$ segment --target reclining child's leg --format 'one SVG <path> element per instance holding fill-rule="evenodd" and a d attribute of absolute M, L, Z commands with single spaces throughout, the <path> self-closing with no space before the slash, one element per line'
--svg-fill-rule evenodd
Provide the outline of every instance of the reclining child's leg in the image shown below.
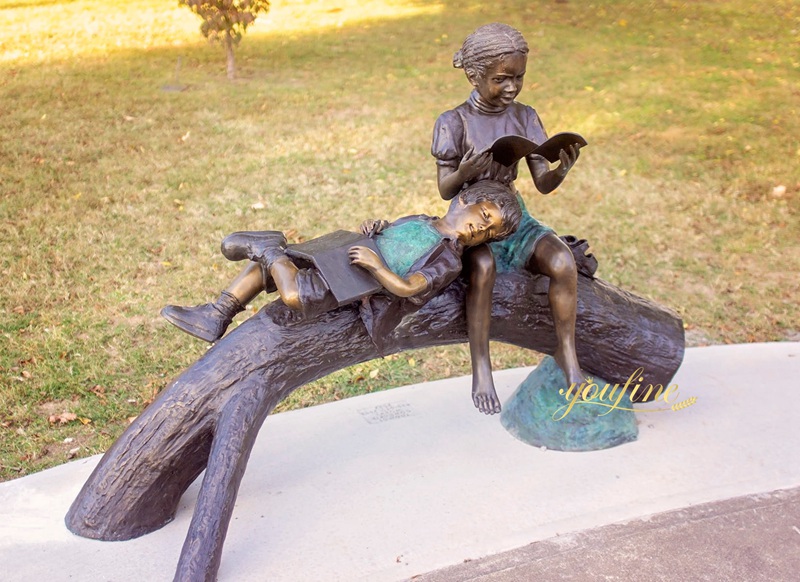
<path fill-rule="evenodd" d="M 294 264 L 289 258 L 285 256 L 274 261 L 269 268 L 269 272 L 276 285 L 281 298 L 286 305 L 295 310 L 300 310 L 302 306 L 297 281 L 298 268 Z"/>
<path fill-rule="evenodd" d="M 299 269 L 285 253 L 286 247 L 286 240 L 282 232 L 276 231 L 234 232 L 224 239 L 221 248 L 223 254 L 231 260 L 241 260 L 246 257 L 258 264 L 263 274 L 262 288 L 270 292 L 277 290 L 285 304 L 293 310 L 301 311 L 306 317 L 311 317 L 338 306 L 324 280 L 315 269 Z"/>
<path fill-rule="evenodd" d="M 214 342 L 222 337 L 236 314 L 240 313 L 250 301 L 264 289 L 263 279 L 260 265 L 250 262 L 220 295 L 215 302 L 189 307 L 169 305 L 162 309 L 161 314 L 168 321 L 183 331 L 193 336 L 208 342 Z"/>
<path fill-rule="evenodd" d="M 204 341 L 215 342 L 223 336 L 235 315 L 244 310 L 245 306 L 263 290 L 274 291 L 274 285 L 264 266 L 264 258 L 282 257 L 286 242 L 283 234 L 277 231 L 259 231 L 234 233 L 224 239 L 221 246 L 222 254 L 230 260 L 238 261 L 250 258 L 251 260 L 219 297 L 215 302 L 189 307 L 167 305 L 161 312 L 162 316 L 178 328 Z"/>

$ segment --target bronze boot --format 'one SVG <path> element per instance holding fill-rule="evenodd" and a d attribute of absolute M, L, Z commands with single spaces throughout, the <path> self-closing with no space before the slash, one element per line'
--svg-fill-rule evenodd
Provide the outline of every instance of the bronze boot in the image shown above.
<path fill-rule="evenodd" d="M 248 259 L 261 265 L 264 288 L 267 293 L 275 292 L 277 288 L 269 272 L 271 264 L 280 257 L 285 256 L 286 244 L 285 235 L 279 231 L 244 231 L 230 234 L 221 242 L 221 252 L 228 260 L 237 261 Z"/>
<path fill-rule="evenodd" d="M 244 308 L 235 296 L 224 290 L 216 302 L 190 307 L 168 305 L 161 310 L 161 315 L 168 321 L 183 331 L 199 339 L 209 342 L 215 342 L 223 336 L 235 315 L 244 310 Z"/>
<path fill-rule="evenodd" d="M 282 255 L 286 247 L 286 239 L 283 233 L 279 231 L 248 231 L 232 233 L 222 240 L 221 252 L 228 260 L 237 261 L 248 259 L 252 261 L 264 263 L 269 262 L 278 256 Z"/>

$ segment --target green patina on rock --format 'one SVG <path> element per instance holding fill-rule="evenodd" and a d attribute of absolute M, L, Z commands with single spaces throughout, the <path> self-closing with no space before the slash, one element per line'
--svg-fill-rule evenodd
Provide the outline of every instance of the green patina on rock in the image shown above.
<path fill-rule="evenodd" d="M 633 411 L 616 409 L 609 412 L 607 407 L 577 402 L 566 416 L 557 421 L 565 411 L 563 407 L 569 403 L 564 394 L 559 394 L 559 390 L 568 388 L 564 374 L 551 356 L 546 356 L 541 363 L 517 389 L 503 407 L 501 423 L 512 435 L 524 442 L 536 446 L 544 446 L 549 449 L 565 451 L 590 451 L 608 448 L 636 440 L 639 432 Z M 602 388 L 607 384 L 604 380 L 595 377 L 594 382 Z"/>

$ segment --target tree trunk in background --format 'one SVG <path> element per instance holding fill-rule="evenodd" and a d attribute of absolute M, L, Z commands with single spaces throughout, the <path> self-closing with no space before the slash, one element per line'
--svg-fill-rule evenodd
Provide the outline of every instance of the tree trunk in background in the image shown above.
<path fill-rule="evenodd" d="M 227 78 L 231 81 L 235 79 L 235 65 L 234 46 L 232 37 L 228 34 L 225 34 L 223 42 L 226 54 Z"/>

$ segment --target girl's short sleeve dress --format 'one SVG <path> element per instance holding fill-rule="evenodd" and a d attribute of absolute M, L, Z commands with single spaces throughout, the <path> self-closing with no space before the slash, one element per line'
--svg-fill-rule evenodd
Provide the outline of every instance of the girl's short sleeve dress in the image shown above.
<path fill-rule="evenodd" d="M 482 110 L 478 101 L 477 93 L 473 92 L 468 100 L 454 109 L 441 114 L 437 120 L 434 128 L 431 151 L 438 166 L 452 168 L 455 172 L 465 154 L 484 151 L 498 138 L 508 135 L 520 135 L 538 144 L 545 142 L 547 135 L 537 113 L 529 106 L 515 102 L 502 111 L 496 113 Z M 524 213 L 517 232 L 502 241 L 490 243 L 498 272 L 524 270 L 538 241 L 545 235 L 553 231 L 550 227 L 539 222 L 529 214 L 521 197 L 517 194 Z M 478 176 L 463 187 L 482 180 L 495 180 L 512 187 L 518 173 L 518 162 L 508 167 L 494 161 L 487 171 Z"/>

